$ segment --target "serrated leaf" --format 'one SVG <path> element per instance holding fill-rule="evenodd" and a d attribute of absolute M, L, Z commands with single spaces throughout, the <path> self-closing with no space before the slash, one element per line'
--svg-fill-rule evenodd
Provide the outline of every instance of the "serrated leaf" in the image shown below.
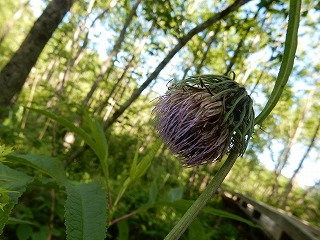
<path fill-rule="evenodd" d="M 107 212 L 107 206 L 106 193 L 99 183 L 94 182 L 86 184 L 74 185 L 70 183 L 66 184 L 67 195 L 67 199 L 65 207 L 65 222 L 67 235 L 67 239 L 74 240 L 74 239 L 81 240 L 101 240 L 105 239 L 106 234 Z"/>
<path fill-rule="evenodd" d="M 189 240 L 195 240 L 193 239 L 201 240 L 205 240 L 206 238 L 205 232 L 204 228 L 198 218 L 196 218 L 191 224 L 188 229 Z"/>
<path fill-rule="evenodd" d="M 67 180 L 64 168 L 61 162 L 54 158 L 45 156 L 33 155 L 9 154 L 6 158 L 12 162 L 13 162 L 25 165 L 33 168 L 41 172 L 50 176 L 61 183 L 63 183 Z"/>
<path fill-rule="evenodd" d="M 12 169 L 0 163 L 0 175 L 1 189 L 6 190 L 7 192 L 8 202 L 3 206 L 3 210 L 0 210 L 0 235 L 2 234 L 3 230 L 4 227 L 8 220 L 10 214 L 13 208 L 17 203 L 19 198 L 23 193 L 26 189 L 26 185 L 33 180 L 32 179 L 32 178 L 22 173 Z M 0 196 L 1 201 L 4 200 Z"/>

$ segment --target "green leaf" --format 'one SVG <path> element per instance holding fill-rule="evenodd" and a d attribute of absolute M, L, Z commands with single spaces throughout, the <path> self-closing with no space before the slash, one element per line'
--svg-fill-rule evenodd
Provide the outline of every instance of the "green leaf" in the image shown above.
<path fill-rule="evenodd" d="M 81 128 L 78 127 L 68 120 L 62 117 L 46 111 L 40 109 L 30 108 L 30 110 L 37 112 L 45 116 L 54 120 L 60 124 L 68 128 L 72 131 L 79 135 L 85 142 L 95 153 L 98 157 L 100 161 L 101 166 L 104 173 L 105 177 L 108 177 L 108 164 L 107 166 L 108 149 L 107 141 L 102 126 L 98 122 L 90 117 L 86 111 L 85 113 L 86 121 L 88 122 L 93 138 Z"/>
<path fill-rule="evenodd" d="M 65 207 L 65 222 L 67 235 L 67 239 L 74 240 L 74 239 L 81 240 L 101 240 L 105 239 L 106 234 L 107 214 L 107 207 L 106 192 L 102 188 L 100 184 L 95 182 L 86 184 L 74 185 L 70 183 L 66 184 L 67 195 L 67 199 Z"/>
<path fill-rule="evenodd" d="M 120 190 L 114 203 L 114 208 L 118 203 L 122 197 L 126 190 L 129 185 L 137 179 L 145 174 L 145 173 L 151 164 L 155 156 L 161 145 L 162 144 L 160 140 L 158 139 L 152 147 L 146 156 L 137 164 L 136 165 L 137 159 L 137 155 L 136 153 L 131 167 L 131 168 L 129 176 L 125 181 Z"/>
<path fill-rule="evenodd" d="M 117 223 L 118 232 L 119 232 L 118 240 L 127 240 L 129 237 L 129 228 L 127 220 L 123 220 Z"/>
<path fill-rule="evenodd" d="M 189 239 L 192 240 L 196 239 L 199 240 L 205 240 L 206 238 L 205 232 L 204 228 L 201 223 L 198 219 L 197 217 L 191 224 L 188 229 L 189 229 Z"/>
<path fill-rule="evenodd" d="M 149 199 L 148 203 L 152 204 L 155 203 L 158 193 L 158 189 L 156 181 L 153 181 L 150 188 L 149 193 Z"/>
<path fill-rule="evenodd" d="M 139 143 L 136 148 L 136 149 L 133 160 L 131 164 L 129 176 L 132 176 L 132 178 L 134 177 L 136 170 L 137 172 L 137 167 L 139 155 Z"/>
<path fill-rule="evenodd" d="M 130 176 L 132 180 L 132 181 L 144 175 L 147 170 L 151 164 L 154 158 L 162 143 L 158 138 L 151 148 L 146 156 L 142 158 L 142 159 L 137 165 L 134 170 L 135 171 L 130 172 Z"/>
<path fill-rule="evenodd" d="M 94 139 L 97 144 L 98 151 L 101 152 L 100 163 L 103 169 L 103 171 L 106 177 L 108 177 L 108 160 L 107 162 L 108 156 L 108 146 L 106 136 L 101 125 L 102 124 L 99 124 L 97 120 L 94 120 L 95 127 L 94 130 L 91 130 L 93 134 Z"/>
<path fill-rule="evenodd" d="M 33 155 L 9 154 L 6 158 L 12 162 L 13 162 L 25 165 L 33 168 L 45 174 L 50 176 L 61 183 L 63 183 L 67 180 L 64 168 L 61 162 L 54 158 L 45 156 Z"/>
<path fill-rule="evenodd" d="M 117 206 L 120 200 L 130 184 L 132 183 L 131 179 L 130 177 L 126 179 L 118 193 L 117 197 L 113 205 L 114 209 Z"/>
<path fill-rule="evenodd" d="M 169 194 L 168 192 L 168 196 L 167 198 L 169 202 L 173 202 L 179 200 L 181 200 L 183 195 L 183 192 L 184 188 L 182 187 L 176 187 L 178 188 L 174 188 L 170 189 Z"/>
<path fill-rule="evenodd" d="M 20 224 L 17 229 L 16 233 L 19 240 L 26 240 L 30 239 L 31 235 L 32 237 L 33 230 L 31 226 L 23 224 Z"/>
<path fill-rule="evenodd" d="M 91 118 L 88 113 L 89 112 L 85 111 L 85 118 L 88 124 L 94 140 L 96 150 L 93 149 L 97 155 L 100 161 L 101 166 L 106 180 L 108 180 L 109 173 L 108 172 L 108 160 L 107 162 L 108 156 L 108 146 L 106 137 L 103 129 L 101 125 L 97 120 Z"/>
<path fill-rule="evenodd" d="M 35 240 L 44 240 L 48 239 L 49 226 L 47 225 L 43 225 L 45 226 L 41 226 L 38 231 L 33 233 L 32 236 L 32 238 L 30 239 Z"/>
<path fill-rule="evenodd" d="M 15 218 L 11 217 L 9 217 L 7 224 L 12 224 L 27 225 L 31 225 L 38 226 L 40 225 L 36 222 L 33 222 L 25 220 Z"/>
<path fill-rule="evenodd" d="M 223 210 L 215 209 L 211 207 L 207 206 L 202 209 L 202 213 L 206 213 L 234 220 L 239 221 L 253 227 L 260 227 L 249 220 L 248 220 L 239 216 L 228 212 Z M 159 202 L 156 204 L 174 207 L 176 209 L 184 212 L 190 208 L 194 201 L 190 200 L 180 200 L 172 202 L 167 201 Z"/>
<path fill-rule="evenodd" d="M 5 156 L 6 156 L 11 153 L 13 152 L 12 147 L 6 147 L 5 145 L 1 145 L 0 143 L 0 162 L 3 162 L 5 158 Z"/>
<path fill-rule="evenodd" d="M 93 140 L 90 135 L 86 133 L 83 129 L 78 127 L 68 120 L 62 117 L 46 111 L 44 110 L 32 108 L 29 109 L 36 112 L 37 112 L 45 116 L 54 120 L 60 124 L 68 128 L 72 131 L 79 135 L 90 147 L 97 155 L 98 156 L 100 156 L 99 152 L 96 146 L 96 144 Z"/>
<path fill-rule="evenodd" d="M 96 147 L 98 154 L 97 154 L 100 160 L 101 160 L 105 159 L 108 154 L 107 140 L 101 124 L 99 124 L 97 120 L 91 118 L 88 113 L 89 112 L 85 111 L 85 118 L 89 125 L 90 130 L 92 134 L 94 140 L 96 144 Z"/>
<path fill-rule="evenodd" d="M 255 224 L 251 221 L 234 214 L 228 212 L 223 210 L 216 209 L 209 207 L 205 207 L 203 210 L 203 212 L 215 215 L 234 220 L 241 222 L 253 227 L 261 227 Z"/>
<path fill-rule="evenodd" d="M 17 203 L 19 198 L 23 193 L 26 189 L 27 184 L 32 181 L 32 178 L 22 173 L 12 169 L 0 163 L 0 170 L 1 194 L 0 198 L 3 205 L 3 210 L 0 210 L 0 236 L 2 233 L 4 227 L 8 220 L 10 214 L 13 208 Z M 4 201 L 4 198 L 6 198 L 7 202 Z"/>

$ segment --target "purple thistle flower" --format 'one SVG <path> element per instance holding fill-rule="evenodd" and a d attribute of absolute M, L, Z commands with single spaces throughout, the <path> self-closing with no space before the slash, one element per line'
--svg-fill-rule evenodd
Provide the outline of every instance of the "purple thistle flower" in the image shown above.
<path fill-rule="evenodd" d="M 252 106 L 252 100 L 247 94 L 246 90 L 233 80 L 226 76 L 212 75 L 204 75 L 191 77 L 177 83 L 172 84 L 165 95 L 157 98 L 157 103 L 153 111 L 155 115 L 156 125 L 156 129 L 161 137 L 173 154 L 177 154 L 184 166 L 195 166 L 213 162 L 220 161 L 224 155 L 232 149 L 236 148 L 241 156 L 243 154 L 253 131 L 254 113 Z"/>

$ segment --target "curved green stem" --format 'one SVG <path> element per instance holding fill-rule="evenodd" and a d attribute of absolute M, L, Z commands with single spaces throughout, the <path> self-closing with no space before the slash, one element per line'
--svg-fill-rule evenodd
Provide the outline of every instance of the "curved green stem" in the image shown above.
<path fill-rule="evenodd" d="M 284 55 L 274 87 L 270 97 L 264 109 L 255 120 L 255 124 L 261 124 L 271 112 L 278 102 L 290 75 L 292 70 L 297 46 L 298 31 L 300 16 L 301 0 L 290 0 L 289 20 L 285 44 Z M 203 192 L 187 211 L 184 215 L 171 231 L 166 237 L 165 240 L 178 240 L 199 213 L 215 193 L 234 164 L 238 156 L 238 151 L 231 151 L 228 157 L 222 167 L 211 181 Z"/>
<path fill-rule="evenodd" d="M 269 99 L 265 107 L 259 115 L 255 118 L 255 124 L 261 125 L 262 123 L 267 117 L 271 112 L 278 102 L 287 83 L 293 67 L 296 50 L 297 46 L 298 32 L 299 22 L 300 18 L 301 0 L 290 0 L 290 6 L 288 27 L 287 30 L 285 44 L 284 54 L 283 58 L 277 78 L 273 90 Z"/>
<path fill-rule="evenodd" d="M 202 209 L 215 193 L 234 164 L 238 156 L 238 151 L 231 151 L 228 157 L 223 165 L 218 172 L 195 202 L 191 206 L 180 220 L 166 237 L 165 240 L 176 240 L 180 238 L 180 237 L 197 216 Z"/>

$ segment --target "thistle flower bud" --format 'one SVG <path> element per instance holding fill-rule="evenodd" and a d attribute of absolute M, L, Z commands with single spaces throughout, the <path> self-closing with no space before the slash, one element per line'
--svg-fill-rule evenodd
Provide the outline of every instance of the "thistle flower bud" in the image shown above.
<path fill-rule="evenodd" d="M 193 166 L 220 161 L 224 155 L 229 153 L 232 149 L 238 151 L 239 155 L 243 155 L 253 131 L 254 123 L 254 113 L 252 100 L 243 87 L 227 76 L 213 75 L 203 75 L 199 76 L 194 76 L 170 85 L 166 94 L 156 99 L 157 103 L 152 113 L 155 114 L 156 128 L 160 136 L 172 153 L 177 154 L 184 166 Z"/>

